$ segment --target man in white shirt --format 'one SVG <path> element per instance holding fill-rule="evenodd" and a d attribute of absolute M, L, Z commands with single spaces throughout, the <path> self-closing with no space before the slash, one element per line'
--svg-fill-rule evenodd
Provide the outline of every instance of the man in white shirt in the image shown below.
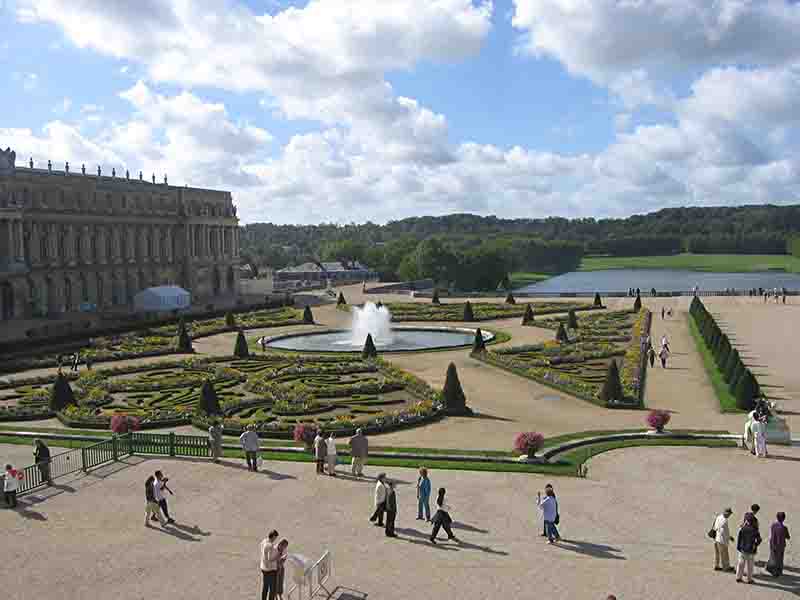
<path fill-rule="evenodd" d="M 714 543 L 715 553 L 715 571 L 734 571 L 730 564 L 728 544 L 735 539 L 730 535 L 728 520 L 733 512 L 731 508 L 726 508 L 721 514 L 716 517 L 714 524 L 714 528 L 716 535 Z"/>
<path fill-rule="evenodd" d="M 277 548 L 278 532 L 275 530 L 269 531 L 268 538 L 263 539 L 260 545 L 260 566 L 262 573 L 262 600 L 271 600 L 275 597 L 277 584 L 278 562 Z"/>
<path fill-rule="evenodd" d="M 374 494 L 374 498 L 375 510 L 372 516 L 370 517 L 370 521 L 374 523 L 378 526 L 384 526 L 383 521 L 384 514 L 386 507 L 386 500 L 387 492 L 384 482 L 386 477 L 386 473 L 380 473 L 377 477 L 377 481 Z"/>
<path fill-rule="evenodd" d="M 254 426 L 251 424 L 247 426 L 247 430 L 240 435 L 240 443 L 245 453 L 248 470 L 256 472 L 258 471 L 257 463 L 259 448 L 259 438 Z"/>

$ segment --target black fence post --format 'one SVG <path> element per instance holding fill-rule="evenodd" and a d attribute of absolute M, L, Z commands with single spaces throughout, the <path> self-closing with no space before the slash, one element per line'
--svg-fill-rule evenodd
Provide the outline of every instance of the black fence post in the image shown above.
<path fill-rule="evenodd" d="M 117 436 L 113 435 L 111 440 L 112 444 L 112 458 L 114 462 L 117 462 L 119 458 L 118 455 L 118 451 Z"/>
<path fill-rule="evenodd" d="M 170 431 L 169 436 L 169 454 L 170 458 L 175 456 L 175 433 Z"/>
<path fill-rule="evenodd" d="M 86 449 L 84 446 L 81 450 L 82 464 L 82 469 L 84 473 L 88 472 L 87 462 L 87 454 Z"/>

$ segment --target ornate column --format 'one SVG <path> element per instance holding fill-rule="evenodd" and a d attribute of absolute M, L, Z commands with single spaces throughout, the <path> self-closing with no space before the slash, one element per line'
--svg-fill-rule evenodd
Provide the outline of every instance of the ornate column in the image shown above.
<path fill-rule="evenodd" d="M 55 224 L 49 224 L 50 234 L 48 237 L 49 247 L 48 257 L 50 265 L 58 265 L 60 261 L 58 249 L 61 232 L 59 226 Z"/>
<path fill-rule="evenodd" d="M 91 238 L 93 233 L 88 225 L 83 225 L 80 229 L 79 233 L 81 242 L 82 262 L 89 264 L 94 263 L 94 257 L 91 252 L 92 244 Z"/>
<path fill-rule="evenodd" d="M 151 242 L 152 251 L 152 255 L 151 259 L 153 263 L 159 264 L 162 263 L 161 250 L 161 238 L 162 232 L 160 227 L 156 226 L 151 229 L 152 243 Z"/>
<path fill-rule="evenodd" d="M 126 226 L 128 235 L 127 240 L 127 254 L 128 258 L 127 263 L 136 263 L 136 228 L 133 226 Z"/>
<path fill-rule="evenodd" d="M 96 226 L 94 235 L 97 238 L 95 243 L 97 251 L 97 255 L 95 259 L 98 264 L 106 264 L 107 260 L 106 252 L 107 248 L 106 235 L 106 228 L 103 226 Z"/>
<path fill-rule="evenodd" d="M 165 235 L 164 240 L 166 261 L 170 264 L 174 262 L 173 251 L 172 253 L 173 247 L 173 227 L 168 225 L 165 229 Z"/>
<path fill-rule="evenodd" d="M 72 265 L 76 264 L 79 257 L 75 255 L 75 236 L 76 234 L 73 225 L 70 224 L 65 226 L 65 233 L 64 240 L 65 252 L 63 257 L 63 261 L 65 264 Z"/>

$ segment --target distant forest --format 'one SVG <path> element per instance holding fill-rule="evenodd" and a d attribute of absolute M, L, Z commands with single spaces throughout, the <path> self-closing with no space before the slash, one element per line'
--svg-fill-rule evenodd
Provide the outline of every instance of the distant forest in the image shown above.
<path fill-rule="evenodd" d="M 584 255 L 634 256 L 675 254 L 681 252 L 704 253 L 781 254 L 789 252 L 787 242 L 800 231 L 800 206 L 755 205 L 738 207 L 695 207 L 663 209 L 657 212 L 620 219 L 570 219 L 553 217 L 542 219 L 504 219 L 466 214 L 455 214 L 438 217 L 414 217 L 377 225 L 372 223 L 343 225 L 328 224 L 301 226 L 258 223 L 245 226 L 241 238 L 243 260 L 254 264 L 276 268 L 307 261 L 341 260 L 362 262 L 377 270 L 384 280 L 409 279 L 427 276 L 460 289 L 494 289 L 507 273 L 518 271 L 545 273 L 565 272 L 576 268 Z"/>

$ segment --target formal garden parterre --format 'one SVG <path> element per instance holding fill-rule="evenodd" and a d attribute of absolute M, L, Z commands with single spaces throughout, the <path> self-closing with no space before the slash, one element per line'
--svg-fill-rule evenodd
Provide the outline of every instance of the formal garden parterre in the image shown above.
<path fill-rule="evenodd" d="M 651 316 L 647 308 L 637 311 L 627 310 L 578 315 L 571 313 L 567 316 L 535 320 L 532 325 L 554 330 L 556 339 L 544 343 L 476 352 L 472 355 L 478 359 L 600 405 L 611 407 L 618 406 L 640 406 L 643 377 L 643 354 L 642 339 L 648 335 Z M 608 377 L 619 377 L 621 392 L 610 398 L 604 397 L 603 389 Z M 621 366 L 617 375 L 613 375 L 612 361 Z"/>
<path fill-rule="evenodd" d="M 414 321 L 445 322 L 484 321 L 522 317 L 526 310 L 526 304 L 518 303 L 502 303 L 474 302 L 464 302 L 432 303 L 416 302 L 393 302 L 384 304 L 390 312 L 394 322 Z M 603 308 L 587 302 L 565 302 L 541 301 L 529 303 L 537 315 L 565 313 L 571 310 L 578 311 L 589 311 Z M 349 309 L 349 305 L 339 305 L 343 309 Z"/>

